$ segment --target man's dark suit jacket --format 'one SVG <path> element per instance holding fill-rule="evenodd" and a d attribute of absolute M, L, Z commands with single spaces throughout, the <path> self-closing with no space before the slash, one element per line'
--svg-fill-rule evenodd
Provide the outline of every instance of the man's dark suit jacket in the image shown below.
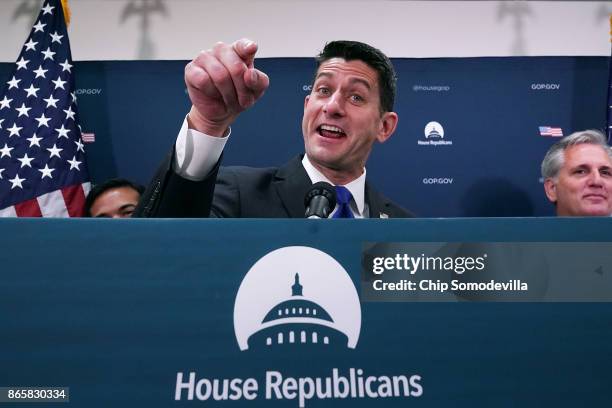
<path fill-rule="evenodd" d="M 303 218 L 305 213 L 304 198 L 312 184 L 301 162 L 302 158 L 298 156 L 280 168 L 219 167 L 219 163 L 204 180 L 195 182 L 182 178 L 174 172 L 171 165 L 173 152 L 163 164 L 144 194 L 135 213 L 137 217 L 161 217 L 165 218 L 192 217 L 292 218 Z M 411 213 L 378 193 L 366 181 L 365 190 L 365 198 L 369 208 L 370 218 L 392 218 L 413 217 Z"/>

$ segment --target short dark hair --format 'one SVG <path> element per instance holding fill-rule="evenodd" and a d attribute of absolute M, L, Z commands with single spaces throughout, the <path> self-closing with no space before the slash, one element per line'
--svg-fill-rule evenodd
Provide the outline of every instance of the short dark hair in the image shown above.
<path fill-rule="evenodd" d="M 107 191 L 112 189 L 126 187 L 130 188 L 136 191 L 141 195 L 145 192 L 145 187 L 143 186 L 122 178 L 113 178 L 101 183 L 94 186 L 89 193 L 85 201 L 84 212 L 84 217 L 91 217 L 91 208 L 96 199 L 101 195 Z"/>
<path fill-rule="evenodd" d="M 393 108 L 396 90 L 396 76 L 394 68 L 390 60 L 382 51 L 367 44 L 355 41 L 339 40 L 327 43 L 322 51 L 316 58 L 318 69 L 323 62 L 333 58 L 341 58 L 347 61 L 355 60 L 359 60 L 365 63 L 377 72 L 381 107 L 381 112 L 392 112 Z"/>

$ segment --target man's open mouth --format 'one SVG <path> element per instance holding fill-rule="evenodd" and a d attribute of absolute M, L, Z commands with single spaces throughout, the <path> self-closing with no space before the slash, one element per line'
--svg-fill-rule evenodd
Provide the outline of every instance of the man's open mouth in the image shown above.
<path fill-rule="evenodd" d="M 321 136 L 331 138 L 338 138 L 346 136 L 346 133 L 340 128 L 335 126 L 329 125 L 320 125 L 317 129 L 317 131 Z"/>

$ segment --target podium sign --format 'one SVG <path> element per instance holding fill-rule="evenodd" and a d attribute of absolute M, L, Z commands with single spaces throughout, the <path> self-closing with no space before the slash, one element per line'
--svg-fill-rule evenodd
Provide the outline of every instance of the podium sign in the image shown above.
<path fill-rule="evenodd" d="M 308 407 L 376 407 L 609 406 L 612 380 L 612 307 L 607 294 L 612 294 L 612 261 L 605 252 L 612 239 L 612 219 L 532 219 L 300 220 L 0 220 L 0 402 L 38 401 L 41 407 L 68 401 L 71 407 L 195 406 Z M 430 270 L 401 270 L 402 260 L 443 256 L 459 266 L 458 257 L 474 256 L 474 262 L 460 261 L 476 268 L 480 255 L 486 268 L 495 268 L 492 252 L 547 243 L 535 266 L 526 257 L 500 272 L 490 269 L 493 279 L 528 281 L 536 274 L 537 296 L 516 299 L 500 296 L 480 284 L 477 295 L 448 288 L 446 300 L 415 296 L 372 299 L 366 291 L 373 265 L 386 266 L 384 273 L 372 273 L 384 280 L 389 270 L 425 280 Z M 580 268 L 563 272 L 565 278 L 557 281 L 549 260 L 555 257 L 555 242 L 567 254 L 571 248 L 584 248 L 571 257 Z M 566 291 L 562 303 L 545 295 L 561 287 Z M 542 286 L 542 269 L 547 265 L 547 286 Z M 387 256 L 391 261 L 374 261 L 372 256 Z M 475 270 L 461 273 L 464 283 Z M 430 252 L 418 252 L 429 245 Z"/>

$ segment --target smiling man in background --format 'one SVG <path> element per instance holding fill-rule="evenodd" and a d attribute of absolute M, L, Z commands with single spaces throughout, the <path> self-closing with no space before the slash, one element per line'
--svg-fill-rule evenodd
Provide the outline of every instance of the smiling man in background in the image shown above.
<path fill-rule="evenodd" d="M 541 168 L 546 196 L 555 205 L 557 216 L 610 216 L 612 212 L 612 148 L 607 144 L 605 136 L 598 131 L 591 130 L 577 132 L 565 137 L 551 147 L 544 158 Z"/>

